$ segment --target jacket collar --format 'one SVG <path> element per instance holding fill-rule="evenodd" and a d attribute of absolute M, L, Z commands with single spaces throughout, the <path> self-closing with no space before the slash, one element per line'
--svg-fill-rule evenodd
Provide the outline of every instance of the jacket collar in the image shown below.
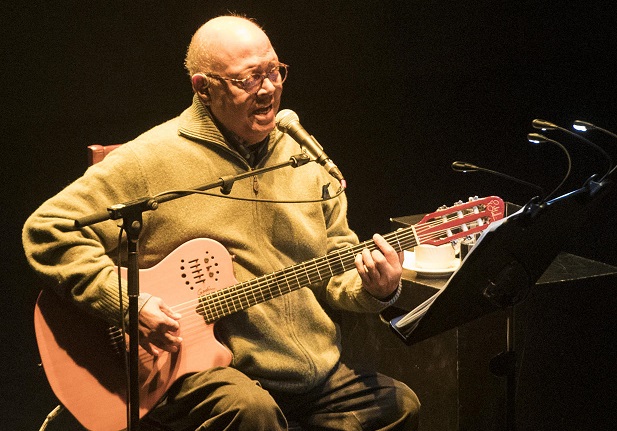
<path fill-rule="evenodd" d="M 198 96 L 194 94 L 192 105 L 180 115 L 178 133 L 180 135 L 193 140 L 209 142 L 216 145 L 220 145 L 228 149 L 232 149 L 236 152 L 232 145 L 228 142 L 218 128 L 209 111 L 201 102 Z M 269 135 L 269 142 L 268 146 L 270 151 L 272 147 L 283 135 L 276 127 Z"/>
<path fill-rule="evenodd" d="M 193 95 L 193 104 L 180 115 L 178 133 L 183 136 L 193 140 L 205 141 L 224 146 L 228 146 L 222 134 L 217 127 L 212 118 L 209 111 L 204 107 L 197 95 Z"/>

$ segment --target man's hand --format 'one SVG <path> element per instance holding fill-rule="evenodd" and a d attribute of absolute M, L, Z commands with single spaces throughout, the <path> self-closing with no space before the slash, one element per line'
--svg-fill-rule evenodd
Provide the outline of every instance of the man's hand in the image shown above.
<path fill-rule="evenodd" d="M 155 356 L 160 353 L 159 349 L 169 352 L 177 352 L 182 341 L 182 338 L 177 336 L 180 325 L 178 321 L 182 316 L 172 310 L 165 304 L 161 298 L 152 296 L 145 304 L 140 311 L 139 316 L 139 326 L 140 338 L 139 343 L 146 351 Z"/>
<path fill-rule="evenodd" d="M 397 253 L 391 245 L 379 234 L 374 234 L 373 239 L 378 249 L 371 251 L 365 249 L 355 257 L 355 264 L 359 274 L 363 282 L 363 286 L 370 294 L 379 299 L 384 299 L 394 293 L 398 287 L 402 272 L 403 253 Z"/>

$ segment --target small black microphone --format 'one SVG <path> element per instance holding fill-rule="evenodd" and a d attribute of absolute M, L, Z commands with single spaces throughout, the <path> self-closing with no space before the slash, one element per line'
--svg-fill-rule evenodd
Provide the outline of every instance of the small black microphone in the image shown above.
<path fill-rule="evenodd" d="M 583 141 L 601 153 L 603 157 L 607 160 L 609 166 L 607 172 L 610 172 L 613 166 L 612 158 L 610 156 L 606 151 L 593 142 L 586 138 L 565 128 L 559 126 L 546 120 L 534 119 L 532 122 L 532 126 L 537 129 L 544 130 L 558 130 L 562 131 Z M 589 123 L 579 122 L 579 126 L 583 126 L 591 128 L 598 128 Z M 576 127 L 577 123 L 576 121 L 574 127 L 578 130 L 583 130 Z M 607 131 L 609 134 L 611 133 Z M 604 177 L 607 175 L 606 173 Z"/>
<path fill-rule="evenodd" d="M 584 132 L 588 130 L 597 130 L 610 136 L 617 139 L 617 134 L 614 133 L 608 130 L 585 121 L 579 120 L 575 120 L 573 124 L 573 128 L 579 131 Z M 617 169 L 617 165 L 610 168 L 608 173 L 604 175 L 600 181 L 606 178 L 610 175 Z"/>
<path fill-rule="evenodd" d="M 579 120 L 575 120 L 573 124 L 573 128 L 579 131 L 596 130 L 598 130 L 616 139 L 617 139 L 617 134 L 614 133 L 608 130 L 590 123 L 585 121 Z"/>
<path fill-rule="evenodd" d="M 298 115 L 293 110 L 285 109 L 276 114 L 276 123 L 278 128 L 282 131 L 287 133 L 312 157 L 325 168 L 327 172 L 335 178 L 345 187 L 345 181 L 342 174 L 338 168 L 325 153 L 322 146 L 318 143 L 316 139 L 305 130 L 300 123 Z"/>
<path fill-rule="evenodd" d="M 468 172 L 483 172 L 498 176 L 527 186 L 535 189 L 540 191 L 542 197 L 545 194 L 544 189 L 537 185 L 520 179 L 500 172 L 480 167 L 466 162 L 456 161 L 451 164 L 452 171 L 467 173 Z"/>
<path fill-rule="evenodd" d="M 549 198 L 553 196 L 561 187 L 565 182 L 570 175 L 572 163 L 571 156 L 569 152 L 564 145 L 555 140 L 547 138 L 543 135 L 536 133 L 529 133 L 527 137 L 528 141 L 531 143 L 537 144 L 547 142 L 551 143 L 559 147 L 563 151 L 566 156 L 568 164 L 567 172 L 562 180 L 548 196 L 541 201 L 543 202 L 547 202 Z"/>
<path fill-rule="evenodd" d="M 454 171 L 459 172 L 473 172 L 481 170 L 478 166 L 471 164 L 467 162 L 456 161 L 452 163 L 451 167 Z"/>

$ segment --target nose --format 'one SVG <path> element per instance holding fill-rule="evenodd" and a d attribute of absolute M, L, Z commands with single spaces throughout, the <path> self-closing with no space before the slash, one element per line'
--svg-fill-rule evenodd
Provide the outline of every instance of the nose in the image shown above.
<path fill-rule="evenodd" d="M 273 92 L 277 89 L 276 88 L 273 82 L 266 76 L 265 75 L 260 88 L 257 93 L 261 93 L 263 92 L 268 94 L 271 93 L 275 93 Z"/>

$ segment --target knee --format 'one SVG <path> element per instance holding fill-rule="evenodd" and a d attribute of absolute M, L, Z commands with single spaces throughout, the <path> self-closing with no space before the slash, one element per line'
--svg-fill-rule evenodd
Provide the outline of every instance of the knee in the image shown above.
<path fill-rule="evenodd" d="M 256 425 L 261 424 L 265 425 L 272 424 L 272 427 L 258 428 L 261 429 L 278 429 L 274 424 L 283 424 L 283 429 L 285 426 L 285 420 L 280 408 L 267 391 L 263 390 L 259 390 L 246 395 L 243 399 L 237 397 L 231 409 L 236 411 L 238 416 Z"/>
<path fill-rule="evenodd" d="M 404 426 L 399 429 L 403 430 L 414 430 L 418 429 L 421 404 L 415 392 L 405 385 L 401 384 L 397 391 L 398 409 L 401 415 Z"/>
<path fill-rule="evenodd" d="M 256 382 L 235 369 L 226 367 L 212 369 L 192 375 L 183 380 L 181 385 L 171 391 L 166 404 L 154 410 L 164 422 L 173 422 L 180 429 L 188 428 L 201 430 L 224 429 L 231 429 L 239 431 L 276 431 L 286 429 L 286 421 L 281 410 L 271 395 Z"/>
<path fill-rule="evenodd" d="M 225 415 L 231 424 L 237 424 L 239 430 L 262 430 L 266 431 L 279 430 L 285 430 L 287 427 L 287 422 L 281 410 L 275 401 L 268 392 L 260 388 L 253 390 L 236 394 L 233 398 L 228 399 L 229 404 L 226 407 Z"/>

